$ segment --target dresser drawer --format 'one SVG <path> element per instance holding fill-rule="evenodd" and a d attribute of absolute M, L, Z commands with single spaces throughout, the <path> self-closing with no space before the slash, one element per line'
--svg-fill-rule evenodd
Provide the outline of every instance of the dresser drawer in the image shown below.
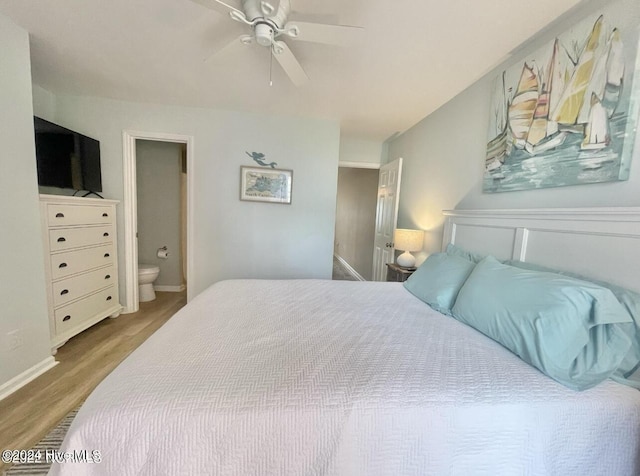
<path fill-rule="evenodd" d="M 66 306 L 61 307 L 54 311 L 56 334 L 60 335 L 82 323 L 83 322 L 92 318 L 96 315 L 109 309 L 118 304 L 115 286 L 112 286 L 97 293 L 90 295 L 85 298 Z"/>
<path fill-rule="evenodd" d="M 114 239 L 114 229 L 113 225 L 107 225 L 103 226 L 98 226 L 78 228 L 73 228 L 53 229 L 49 230 L 50 251 L 57 251 L 85 246 L 112 243 Z"/>
<path fill-rule="evenodd" d="M 116 279 L 114 266 L 103 268 L 83 274 L 75 276 L 53 283 L 52 287 L 54 308 L 69 302 L 102 288 L 113 284 Z"/>
<path fill-rule="evenodd" d="M 64 252 L 51 255 L 51 275 L 54 280 L 102 266 L 110 265 L 114 263 L 114 247 L 111 243 L 110 245 L 101 246 L 94 248 L 89 248 L 80 250 Z"/>
<path fill-rule="evenodd" d="M 108 206 L 95 206 L 69 205 L 47 204 L 47 220 L 50 227 L 55 226 L 97 224 L 104 224 L 113 223 L 114 213 L 112 207 Z"/>

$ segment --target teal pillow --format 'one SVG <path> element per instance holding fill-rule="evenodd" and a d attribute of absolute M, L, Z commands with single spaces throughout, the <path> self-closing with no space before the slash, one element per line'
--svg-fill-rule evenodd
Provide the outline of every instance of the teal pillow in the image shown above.
<path fill-rule="evenodd" d="M 633 325 L 631 318 L 610 290 L 591 283 L 556 274 L 522 269 L 502 264 L 490 255 L 476 266 L 460 291 L 452 312 L 455 318 L 473 327 L 495 340 L 550 377 L 572 389 L 581 390 L 593 387 L 613 374 L 625 357 L 631 345 L 628 332 Z"/>
<path fill-rule="evenodd" d="M 483 260 L 485 256 L 472 252 L 466 250 L 450 243 L 451 244 L 447 244 L 446 253 L 451 256 L 455 256 L 466 259 L 476 264 Z"/>
<path fill-rule="evenodd" d="M 621 364 L 611 377 L 615 381 L 640 389 L 640 294 L 612 284 L 584 277 L 574 273 L 556 270 L 542 266 L 526 262 L 511 260 L 505 263 L 519 268 L 556 273 L 562 275 L 588 281 L 611 290 L 620 303 L 627 311 L 633 320 L 635 325 L 631 330 L 629 336 L 632 342 L 631 347 Z"/>
<path fill-rule="evenodd" d="M 437 253 L 429 256 L 427 260 L 414 272 L 404 284 L 405 288 L 415 296 L 431 306 L 436 310 L 445 314 L 449 314 L 460 289 L 475 266 L 475 264 L 465 259 L 455 256 L 450 256 L 445 253 Z"/>

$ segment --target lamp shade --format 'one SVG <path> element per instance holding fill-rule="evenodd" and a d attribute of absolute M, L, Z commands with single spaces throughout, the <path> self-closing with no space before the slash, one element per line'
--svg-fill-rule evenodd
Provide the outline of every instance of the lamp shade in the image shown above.
<path fill-rule="evenodd" d="M 420 230 L 402 229 L 396 229 L 394 233 L 394 247 L 399 250 L 412 252 L 415 251 L 419 251 L 423 249 L 424 235 L 424 231 Z"/>

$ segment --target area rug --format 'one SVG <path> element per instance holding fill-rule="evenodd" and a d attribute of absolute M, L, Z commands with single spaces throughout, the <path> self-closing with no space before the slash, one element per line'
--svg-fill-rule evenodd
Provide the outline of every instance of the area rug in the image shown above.
<path fill-rule="evenodd" d="M 42 456 L 42 462 L 38 463 L 13 464 L 5 473 L 6 476 L 43 476 L 47 474 L 52 464 L 45 461 L 45 454 L 46 450 L 59 450 L 66 434 L 80 407 L 78 407 L 65 416 L 54 429 L 53 429 L 30 450 L 40 451 Z"/>

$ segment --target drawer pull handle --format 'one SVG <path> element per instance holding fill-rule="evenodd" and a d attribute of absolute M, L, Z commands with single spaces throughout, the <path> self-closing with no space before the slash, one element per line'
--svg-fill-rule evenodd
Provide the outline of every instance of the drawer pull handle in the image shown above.
<path fill-rule="evenodd" d="M 71 316 L 69 315 L 67 315 L 61 320 L 66 321 L 67 321 L 71 319 Z"/>
<path fill-rule="evenodd" d="M 106 258 L 110 257 L 110 254 L 109 253 L 105 253 L 104 256 Z"/>
<path fill-rule="evenodd" d="M 109 216 L 108 213 L 106 213 L 106 212 L 102 214 L 102 217 L 108 217 Z"/>
<path fill-rule="evenodd" d="M 67 267 L 67 263 L 63 263 L 65 262 L 61 263 L 60 262 L 59 267 L 60 269 L 65 268 Z"/>
<path fill-rule="evenodd" d="M 106 301 L 108 301 L 112 299 L 112 296 L 108 296 L 106 299 Z"/>
<path fill-rule="evenodd" d="M 106 231 L 104 234 L 103 232 L 103 237 L 108 237 L 109 235 L 108 231 L 107 233 Z"/>
<path fill-rule="evenodd" d="M 112 277 L 108 274 L 107 274 L 104 279 L 106 280 L 111 278 Z"/>
<path fill-rule="evenodd" d="M 63 237 L 59 237 L 57 240 L 57 242 L 64 242 L 67 240 Z"/>
<path fill-rule="evenodd" d="M 54 216 L 57 218 L 64 218 L 64 214 L 62 213 L 58 213 Z"/>
<path fill-rule="evenodd" d="M 65 295 L 69 293 L 69 290 L 67 289 L 65 289 L 61 291 L 60 294 L 61 295 Z"/>

